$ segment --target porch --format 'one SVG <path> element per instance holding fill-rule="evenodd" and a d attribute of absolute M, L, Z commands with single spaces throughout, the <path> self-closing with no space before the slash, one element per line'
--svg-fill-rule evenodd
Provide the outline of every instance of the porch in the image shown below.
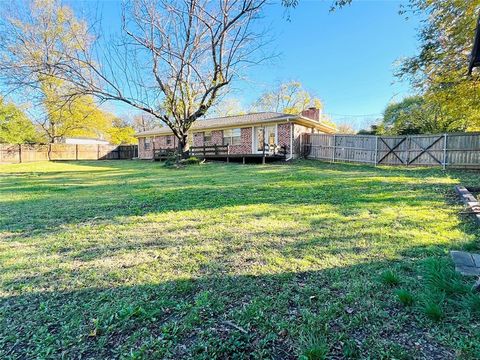
<path fill-rule="evenodd" d="M 190 155 L 202 159 L 213 160 L 230 162 L 255 163 L 263 163 L 277 161 L 286 161 L 288 157 L 287 146 L 280 146 L 265 144 L 263 151 L 256 153 L 232 153 L 230 150 L 230 145 L 222 145 L 198 146 L 190 147 Z M 155 149 L 154 152 L 153 160 L 158 161 L 164 160 L 175 154 L 173 149 Z"/>

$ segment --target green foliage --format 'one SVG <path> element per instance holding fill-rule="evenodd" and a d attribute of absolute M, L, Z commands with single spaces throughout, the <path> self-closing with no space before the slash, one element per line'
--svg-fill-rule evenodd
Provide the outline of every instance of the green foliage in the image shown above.
<path fill-rule="evenodd" d="M 391 286 L 395 286 L 399 284 L 400 284 L 400 279 L 396 273 L 395 274 L 392 270 L 388 270 L 381 273 L 380 278 L 380 280 L 383 284 Z"/>
<path fill-rule="evenodd" d="M 396 294 L 399 301 L 405 306 L 410 306 L 413 304 L 414 300 L 413 295 L 408 291 L 404 289 L 400 289 L 396 291 Z"/>
<path fill-rule="evenodd" d="M 426 97 L 416 96 L 404 98 L 401 102 L 388 105 L 384 112 L 382 124 L 379 128 L 379 133 L 383 134 L 392 135 L 426 134 L 431 133 L 435 134 L 447 132 L 464 131 L 466 130 L 462 119 L 449 117 L 441 113 L 440 109 L 433 103 L 428 101 Z"/>
<path fill-rule="evenodd" d="M 182 164 L 188 165 L 192 165 L 199 164 L 201 160 L 196 157 L 192 156 L 186 159 L 183 159 L 179 162 Z"/>
<path fill-rule="evenodd" d="M 121 119 L 114 117 L 112 121 L 112 126 L 106 131 L 108 135 L 110 143 L 115 144 L 121 144 L 125 145 L 132 144 L 136 144 L 138 140 L 134 137 L 135 129 L 126 122 Z"/>
<path fill-rule="evenodd" d="M 430 319 L 434 321 L 439 321 L 444 317 L 444 313 L 441 304 L 431 300 L 425 300 L 423 310 L 426 316 Z"/>
<path fill-rule="evenodd" d="M 34 143 L 40 140 L 40 138 L 34 126 L 28 117 L 17 107 L 12 103 L 5 103 L 3 99 L 0 98 L 0 143 L 17 144 L 30 143 Z"/>
<path fill-rule="evenodd" d="M 455 271 L 450 263 L 437 259 L 431 259 L 426 261 L 424 267 L 426 284 L 429 290 L 434 293 L 443 293 L 454 296 L 463 295 L 469 292 L 469 288 L 464 284 L 460 275 Z"/>
<path fill-rule="evenodd" d="M 423 95 L 431 113 L 445 131 L 454 131 L 458 129 L 471 131 L 480 129 L 480 72 L 476 71 L 472 76 L 467 76 L 467 69 L 469 62 L 469 56 L 472 49 L 480 2 L 479 0 L 465 1 L 437 0 L 412 0 L 403 12 L 407 14 L 411 11 L 415 13 L 428 14 L 419 32 L 420 50 L 418 54 L 403 61 L 397 72 L 397 76 L 409 79 L 414 87 Z"/>

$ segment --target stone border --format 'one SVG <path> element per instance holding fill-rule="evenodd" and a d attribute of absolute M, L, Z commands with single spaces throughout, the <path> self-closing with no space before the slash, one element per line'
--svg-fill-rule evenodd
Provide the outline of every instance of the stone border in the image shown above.
<path fill-rule="evenodd" d="M 457 193 L 462 201 L 467 207 L 467 211 L 471 212 L 475 217 L 478 224 L 480 224 L 480 203 L 467 188 L 463 186 L 458 185 L 454 187 L 456 192 Z"/>

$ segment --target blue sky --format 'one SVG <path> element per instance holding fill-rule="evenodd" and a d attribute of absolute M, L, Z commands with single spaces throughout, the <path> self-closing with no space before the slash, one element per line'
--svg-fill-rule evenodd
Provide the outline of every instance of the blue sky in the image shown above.
<path fill-rule="evenodd" d="M 364 127 L 378 117 L 388 103 L 393 100 L 400 100 L 411 92 L 407 83 L 399 83 L 393 75 L 395 61 L 406 56 L 413 55 L 416 50 L 416 31 L 419 25 L 419 19 L 413 18 L 406 20 L 404 16 L 398 14 L 402 1 L 370 1 L 354 0 L 352 5 L 330 13 L 331 0 L 300 0 L 299 6 L 291 11 L 289 22 L 285 16 L 285 9 L 277 4 L 267 8 L 263 22 L 270 28 L 270 35 L 273 39 L 272 49 L 281 54 L 275 63 L 250 69 L 246 80 L 235 84 L 236 90 L 231 96 L 239 99 L 245 108 L 264 91 L 269 89 L 273 84 L 283 81 L 298 80 L 307 88 L 323 100 L 325 113 L 329 114 L 336 123 L 349 123 L 356 128 Z M 106 27 L 112 29 L 119 28 L 119 20 L 120 2 L 109 1 L 101 4 Z M 127 109 L 117 109 L 122 112 Z"/>

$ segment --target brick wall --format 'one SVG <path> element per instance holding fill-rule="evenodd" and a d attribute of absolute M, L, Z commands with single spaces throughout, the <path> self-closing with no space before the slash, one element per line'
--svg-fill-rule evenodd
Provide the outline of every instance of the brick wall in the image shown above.
<path fill-rule="evenodd" d="M 202 132 L 197 132 L 193 134 L 193 146 L 203 146 L 204 144 L 204 133 Z"/>
<path fill-rule="evenodd" d="M 211 132 L 211 141 L 209 145 L 223 145 L 223 131 L 221 130 L 216 130 Z"/>
<path fill-rule="evenodd" d="M 151 159 L 153 156 L 153 152 L 152 145 L 150 146 L 150 150 L 145 150 L 145 138 L 139 138 L 138 141 L 138 155 L 140 159 Z"/>
<path fill-rule="evenodd" d="M 253 128 L 250 127 L 246 128 L 241 128 L 241 144 L 237 145 L 231 145 L 229 149 L 231 154 L 251 154 L 252 152 L 252 129 Z"/>
<path fill-rule="evenodd" d="M 153 153 L 154 149 L 164 148 L 171 149 L 178 147 L 178 142 L 177 138 L 173 135 L 162 135 L 158 136 L 150 137 L 150 149 L 145 151 L 145 138 L 139 138 L 139 146 L 138 151 L 140 159 L 153 159 Z M 170 144 L 167 144 L 167 138 L 170 138 Z"/>
<path fill-rule="evenodd" d="M 287 154 L 289 154 L 290 150 L 290 142 L 291 126 L 293 126 L 289 123 L 284 123 L 286 124 L 278 124 L 277 127 L 277 142 L 278 146 L 283 147 L 281 146 L 286 146 L 287 150 Z"/>

